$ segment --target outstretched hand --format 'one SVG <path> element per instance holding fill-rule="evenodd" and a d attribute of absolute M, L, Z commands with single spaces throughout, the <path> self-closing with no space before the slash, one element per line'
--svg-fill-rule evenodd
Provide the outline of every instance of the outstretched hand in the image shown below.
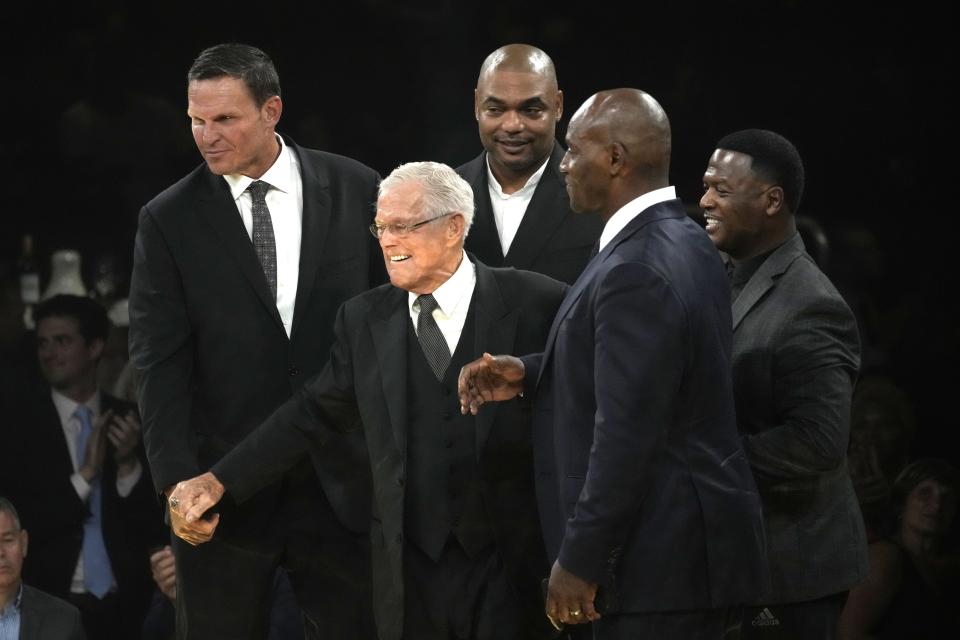
<path fill-rule="evenodd" d="M 485 352 L 482 357 L 464 366 L 461 370 L 458 381 L 458 391 L 462 413 L 476 415 L 480 407 L 487 402 L 509 400 L 522 393 L 525 369 L 522 361 L 513 356 L 505 355 L 494 356 Z"/>
<path fill-rule="evenodd" d="M 210 540 L 219 522 L 219 514 L 214 514 L 210 517 L 204 517 L 205 513 L 219 502 L 225 491 L 224 487 L 212 473 L 208 472 L 200 476 L 178 483 L 168 497 L 168 504 L 173 531 L 178 537 L 195 546 Z"/>

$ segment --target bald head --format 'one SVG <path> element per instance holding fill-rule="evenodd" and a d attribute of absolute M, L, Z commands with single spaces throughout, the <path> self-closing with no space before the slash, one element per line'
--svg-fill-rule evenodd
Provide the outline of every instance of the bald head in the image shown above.
<path fill-rule="evenodd" d="M 552 60 L 545 52 L 538 48 L 527 44 L 510 44 L 499 48 L 487 56 L 481 67 L 478 79 L 478 87 L 487 75 L 496 71 L 506 71 L 533 74 L 540 76 L 547 80 L 552 89 L 556 90 L 558 86 L 555 68 Z"/>
<path fill-rule="evenodd" d="M 671 132 L 668 118 L 660 104 L 650 95 L 640 90 L 623 88 L 599 92 L 588 99 L 571 118 L 567 138 L 569 150 L 560 168 L 566 175 L 568 189 L 574 211 L 599 213 L 606 219 L 624 204 L 643 194 L 669 185 L 669 170 L 671 151 Z"/>

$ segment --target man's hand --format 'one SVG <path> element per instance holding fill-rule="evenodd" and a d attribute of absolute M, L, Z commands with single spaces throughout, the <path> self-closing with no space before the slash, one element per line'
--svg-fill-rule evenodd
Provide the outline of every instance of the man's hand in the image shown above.
<path fill-rule="evenodd" d="M 458 382 L 458 391 L 462 413 L 476 415 L 479 409 L 485 402 L 509 400 L 523 392 L 523 382 L 525 370 L 522 361 L 515 357 L 507 355 L 493 356 L 485 352 L 482 357 L 464 366 L 461 370 Z"/>
<path fill-rule="evenodd" d="M 593 583 L 588 583 L 565 569 L 555 562 L 552 568 L 549 580 L 546 607 L 546 615 L 553 620 L 558 620 L 566 624 L 581 624 L 591 622 L 600 618 L 594 607 L 594 602 L 597 590 L 597 585 Z"/>
<path fill-rule="evenodd" d="M 115 416 L 110 422 L 106 423 L 107 431 L 107 437 L 114 448 L 114 457 L 118 470 L 118 476 L 123 477 L 134 470 L 137 459 L 136 450 L 141 438 L 141 424 L 137 416 L 133 411 L 124 416 Z"/>
<path fill-rule="evenodd" d="M 203 517 L 207 510 L 217 504 L 224 494 L 225 488 L 213 474 L 208 472 L 200 476 L 178 483 L 168 495 L 168 504 L 172 529 L 178 537 L 195 546 L 211 539 L 219 521 L 219 514 L 214 514 L 208 518 Z"/>
<path fill-rule="evenodd" d="M 176 583 L 175 560 L 171 547 L 168 545 L 150 555 L 150 560 L 151 572 L 154 581 L 159 589 L 166 597 L 172 601 L 176 599 Z"/>
<path fill-rule="evenodd" d="M 114 415 L 112 411 L 108 410 L 95 420 L 83 454 L 82 463 L 77 471 L 88 483 L 92 483 L 101 473 L 106 454 L 106 442 L 107 426 L 112 420 Z"/>

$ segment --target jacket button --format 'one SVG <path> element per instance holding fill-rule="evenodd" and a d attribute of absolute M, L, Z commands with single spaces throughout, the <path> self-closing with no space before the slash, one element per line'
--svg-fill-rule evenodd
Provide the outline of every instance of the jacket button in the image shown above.
<path fill-rule="evenodd" d="M 288 374 L 292 377 L 296 376 L 300 373 L 300 369 L 299 368 L 295 366 L 291 366 L 288 370 Z"/>

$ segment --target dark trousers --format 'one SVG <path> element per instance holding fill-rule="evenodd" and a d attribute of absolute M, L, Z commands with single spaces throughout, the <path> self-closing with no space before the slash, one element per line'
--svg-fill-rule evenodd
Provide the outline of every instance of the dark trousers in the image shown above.
<path fill-rule="evenodd" d="M 741 615 L 739 608 L 674 612 L 632 614 L 609 614 L 593 623 L 594 640 L 738 640 Z"/>
<path fill-rule="evenodd" d="M 123 606 L 116 593 L 110 592 L 101 600 L 90 594 L 79 594 L 71 593 L 68 598 L 69 602 L 79 609 L 83 626 L 88 639 L 105 638 L 120 640 L 138 640 L 142 610 L 132 611 L 130 606 Z"/>
<path fill-rule="evenodd" d="M 370 588 L 369 547 L 367 534 L 355 534 L 342 527 L 318 485 L 314 482 L 284 487 L 282 502 L 270 524 L 271 531 L 262 536 L 221 536 L 218 531 L 210 542 L 194 547 L 174 537 L 173 542 L 177 574 L 177 639 L 184 640 L 261 640 L 268 637 L 276 567 L 284 566 L 303 617 L 304 635 L 306 639 L 347 638 L 361 640 L 374 637 Z"/>
<path fill-rule="evenodd" d="M 742 640 L 832 640 L 837 637 L 836 629 L 839 617 L 847 598 L 848 592 L 842 592 L 811 601 L 792 603 L 745 607 L 743 611 Z"/>
<path fill-rule="evenodd" d="M 493 544 L 471 559 L 452 536 L 448 541 L 439 559 L 436 563 L 414 545 L 408 544 L 404 551 L 404 640 L 524 640 L 523 624 L 515 590 L 510 582 L 501 558 Z"/>

